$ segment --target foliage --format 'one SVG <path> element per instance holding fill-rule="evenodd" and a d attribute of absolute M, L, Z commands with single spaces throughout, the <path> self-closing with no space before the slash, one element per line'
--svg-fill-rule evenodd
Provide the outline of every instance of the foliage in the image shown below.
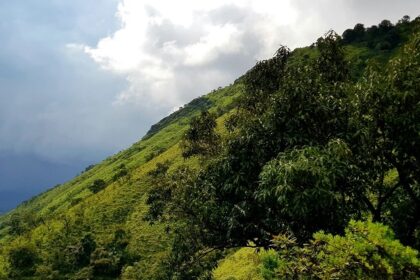
<path fill-rule="evenodd" d="M 260 61 L 250 70 L 246 74 L 244 78 L 245 87 L 245 91 L 252 94 L 245 95 L 242 99 L 239 106 L 243 107 L 247 110 L 255 112 L 255 110 L 261 109 L 263 104 L 267 99 L 267 97 L 278 89 L 280 85 L 282 75 L 287 61 L 290 56 L 290 50 L 286 47 L 282 45 L 276 52 L 273 58 Z"/>
<path fill-rule="evenodd" d="M 263 278 L 260 272 L 258 267 L 260 263 L 260 257 L 256 252 L 256 248 L 241 248 L 241 249 L 229 255 L 220 262 L 218 266 L 213 272 L 213 276 L 215 280 L 262 280 Z"/>
<path fill-rule="evenodd" d="M 276 63 L 278 57 L 260 63 L 245 76 L 246 85 L 240 109 L 228 120 L 229 135 L 224 139 L 221 150 L 196 173 L 183 172 L 178 178 L 163 176 L 162 185 L 151 192 L 157 198 L 149 202 L 153 211 L 159 204 L 159 217 L 167 215 L 178 224 L 168 266 L 182 277 L 197 277 L 214 265 L 213 252 L 247 245 L 250 240 L 258 246 L 273 247 L 271 237 L 279 232 L 290 232 L 300 245 L 307 241 L 315 231 L 324 230 L 330 233 L 342 233 L 349 220 L 368 216 L 394 226 L 398 237 L 410 246 L 417 246 L 416 235 L 419 230 L 418 153 L 418 102 L 419 48 L 417 35 L 402 49 L 400 55 L 382 68 L 369 67 L 360 81 L 352 81 L 340 37 L 333 32 L 329 32 L 315 44 L 319 53 L 315 58 L 289 64 L 287 50 L 282 49 L 281 63 Z M 192 123 L 190 130 L 195 137 L 189 137 L 190 144 L 199 139 L 200 131 L 205 135 L 211 130 L 196 119 Z M 393 169 L 399 174 L 392 183 L 385 178 Z M 393 28 L 387 21 L 380 24 L 381 30 Z M 182 145 L 184 154 L 190 153 L 191 146 Z M 409 210 L 405 218 L 400 217 Z"/>
<path fill-rule="evenodd" d="M 420 259 L 417 251 L 403 245 L 398 241 L 390 228 L 379 223 L 374 223 L 370 221 L 364 222 L 351 220 L 345 230 L 345 234 L 341 235 L 326 234 L 322 231 L 315 233 L 312 239 L 307 243 L 299 245 L 294 237 L 289 234 L 279 234 L 274 239 L 274 249 L 256 251 L 255 249 L 243 248 L 226 258 L 213 273 L 214 279 L 249 279 L 241 272 L 248 271 L 255 273 L 255 279 L 264 279 L 268 280 L 281 279 L 418 279 L 420 271 Z"/>
<path fill-rule="evenodd" d="M 225 153 L 206 168 L 189 187 L 181 183 L 180 192 L 184 194 L 181 200 L 176 203 L 181 209 L 170 212 L 175 213 L 183 212 L 187 217 L 189 227 L 197 226 L 208 230 L 203 239 L 208 246 L 224 247 L 244 245 L 250 240 L 257 239 L 259 244 L 264 246 L 269 244 L 271 234 L 280 230 L 279 225 L 285 224 L 265 215 L 267 208 L 265 204 L 258 200 L 255 192 L 260 180 L 259 175 L 264 165 L 279 153 L 287 148 L 300 145 L 319 144 L 326 144 L 329 136 L 342 129 L 346 114 L 340 112 L 342 91 L 342 86 L 335 80 L 333 86 L 323 85 L 331 79 L 342 79 L 346 70 L 342 68 L 343 75 L 334 77 L 328 77 L 326 81 L 321 75 L 318 79 L 316 75 L 319 68 L 326 72 L 338 65 L 328 57 L 341 59 L 339 48 L 335 47 L 338 37 L 331 32 L 325 39 L 319 40 L 319 44 L 333 44 L 332 50 L 325 47 L 321 48 L 321 55 L 314 63 L 313 68 L 298 69 L 292 68 L 280 78 L 282 87 L 280 91 L 274 93 L 270 103 L 272 107 L 267 108 L 262 116 L 257 114 L 254 119 L 246 117 L 255 110 L 254 106 L 241 112 L 245 117 L 240 114 L 237 128 L 239 136 L 233 131 L 234 137 L 228 139 Z M 315 76 L 308 84 L 308 75 Z M 328 66 L 325 62 L 329 62 L 332 66 Z"/>
<path fill-rule="evenodd" d="M 344 51 L 342 47 L 342 42 L 340 37 L 333 31 L 329 31 L 325 36 L 318 39 L 316 45 L 321 55 L 319 57 L 316 63 L 316 67 L 317 73 L 322 78 L 329 82 L 340 82 L 345 81 L 348 77 L 348 67 L 346 59 L 345 61 Z"/>
<path fill-rule="evenodd" d="M 119 267 L 119 258 L 111 252 L 107 251 L 105 248 L 101 247 L 96 249 L 92 252 L 91 259 L 90 259 L 94 274 L 96 275 L 111 276 L 116 277 L 120 274 Z"/>
<path fill-rule="evenodd" d="M 26 276 L 30 276 L 34 274 L 36 265 L 38 263 L 39 259 L 36 249 L 32 244 L 27 243 L 17 244 L 17 247 L 12 247 L 8 252 L 8 259 L 10 263 L 11 269 L 9 273 L 9 277 L 16 278 Z"/>
<path fill-rule="evenodd" d="M 24 212 L 12 214 L 6 224 L 6 226 L 9 226 L 9 234 L 14 235 L 21 235 L 33 228 L 38 224 L 38 220 L 34 212 L 30 211 L 24 211 Z"/>
<path fill-rule="evenodd" d="M 395 237 L 392 231 L 387 227 L 378 223 L 350 221 L 344 236 L 326 234 L 322 231 L 315 234 L 310 243 L 300 247 L 296 244 L 294 239 L 286 236 L 280 236 L 275 239 L 275 243 L 278 248 L 277 256 L 271 254 L 263 257 L 262 266 L 264 270 L 272 272 L 276 278 L 265 277 L 265 279 L 380 279 L 417 279 L 420 274 L 420 261 L 417 251 L 402 245 Z"/>
<path fill-rule="evenodd" d="M 346 225 L 348 221 L 362 207 L 358 196 L 360 184 L 357 179 L 358 174 L 351 165 L 351 151 L 342 140 L 332 140 L 323 148 L 307 147 L 281 153 L 276 159 L 269 162 L 264 166 L 260 176 L 260 184 L 255 193 L 256 201 L 261 204 L 265 205 L 266 213 L 267 227 L 274 224 L 279 225 L 276 231 L 287 230 L 291 231 L 302 240 L 308 239 L 316 231 L 322 229 L 331 232 L 339 232 Z"/>
<path fill-rule="evenodd" d="M 91 255 L 94 251 L 97 245 L 91 234 L 86 234 L 82 239 L 80 242 L 79 250 L 77 253 L 76 257 L 76 261 L 79 266 L 84 266 L 88 264 L 90 260 Z"/>
<path fill-rule="evenodd" d="M 53 280 L 58 280 L 64 278 L 60 276 L 60 272 L 58 270 L 54 270 L 52 266 L 50 265 L 38 265 L 35 274 L 36 277 L 40 278 L 38 279 Z"/>
<path fill-rule="evenodd" d="M 410 17 L 406 15 L 394 25 L 389 20 L 385 20 L 381 21 L 378 25 L 374 25 L 366 29 L 363 24 L 357 23 L 353 29 L 348 29 L 344 31 L 343 35 L 343 42 L 346 44 L 357 43 L 379 51 L 387 51 L 395 48 L 404 41 L 404 37 L 411 32 L 414 25 L 410 24 Z"/>
<path fill-rule="evenodd" d="M 102 190 L 106 188 L 106 183 L 105 181 L 101 179 L 97 179 L 89 186 L 89 190 L 93 193 L 95 194 Z"/>
<path fill-rule="evenodd" d="M 93 271 L 92 267 L 84 267 L 75 274 L 71 279 L 72 280 L 89 280 L 94 279 Z"/>
<path fill-rule="evenodd" d="M 200 117 L 194 117 L 191 121 L 189 129 L 187 130 L 181 143 L 181 145 L 183 152 L 183 157 L 187 158 L 196 155 L 215 155 L 220 147 L 220 136 L 215 132 L 216 124 L 216 115 L 207 111 L 202 111 Z"/>
<path fill-rule="evenodd" d="M 0 279 L 3 280 L 7 279 L 9 274 L 9 263 L 4 255 L 0 256 Z"/>
<path fill-rule="evenodd" d="M 122 178 L 126 178 L 124 177 L 129 176 L 129 173 L 127 169 L 125 164 L 121 164 L 118 168 L 116 173 L 115 174 L 112 178 L 113 181 L 117 181 Z"/>

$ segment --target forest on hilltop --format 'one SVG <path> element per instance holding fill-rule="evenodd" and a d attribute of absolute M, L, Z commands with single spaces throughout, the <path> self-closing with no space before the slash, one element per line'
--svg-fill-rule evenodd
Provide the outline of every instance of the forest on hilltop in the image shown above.
<path fill-rule="evenodd" d="M 308 47 L 291 50 L 284 46 L 280 47 L 272 58 L 261 61 L 231 85 L 214 91 L 193 101 L 155 125 L 141 141 L 96 165 L 90 166 L 76 178 L 35 197 L 0 218 L 0 279 L 214 279 L 218 280 L 321 279 L 420 279 L 420 271 L 420 81 L 420 16 L 412 20 L 406 16 L 395 24 L 386 20 L 367 28 L 361 23 L 339 35 L 332 30 Z"/>

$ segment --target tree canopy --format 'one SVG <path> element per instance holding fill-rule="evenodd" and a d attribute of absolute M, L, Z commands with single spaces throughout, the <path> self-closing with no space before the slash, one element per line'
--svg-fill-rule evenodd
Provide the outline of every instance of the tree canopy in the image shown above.
<path fill-rule="evenodd" d="M 239 102 L 240 106 L 227 122 L 229 134 L 222 139 L 214 138 L 214 121 L 207 112 L 191 122 L 191 128 L 184 137 L 183 152 L 186 156 L 193 154 L 210 155 L 206 151 L 220 150 L 197 171 L 179 168 L 177 177 L 172 177 L 171 188 L 163 188 L 166 192 L 164 202 L 159 209 L 163 214 L 168 209 L 167 215 L 178 222 L 169 266 L 176 269 L 182 279 L 195 278 L 202 269 L 203 261 L 195 268 L 193 259 L 206 258 L 209 266 L 216 258 L 216 252 L 241 246 L 274 247 L 273 236 L 279 233 L 287 233 L 296 238 L 297 244 L 305 244 L 319 229 L 331 234 L 343 234 L 349 221 L 368 217 L 391 226 L 402 243 L 419 249 L 420 215 L 419 161 L 420 77 L 420 37 L 417 33 L 395 59 L 391 59 L 386 65 L 370 64 L 361 78 L 355 81 L 350 75 L 350 65 L 345 56 L 341 37 L 331 31 L 315 43 L 318 53 L 314 59 L 289 63 L 291 55 L 287 48 L 281 47 L 272 59 L 260 62 L 244 76 L 245 91 Z M 394 27 L 387 20 L 378 25 L 381 32 L 389 32 Z M 364 27 L 357 24 L 355 32 L 364 33 Z"/>

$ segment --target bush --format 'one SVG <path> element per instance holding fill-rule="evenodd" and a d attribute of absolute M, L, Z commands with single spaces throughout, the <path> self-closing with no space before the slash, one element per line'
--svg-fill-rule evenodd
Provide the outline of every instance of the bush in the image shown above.
<path fill-rule="evenodd" d="M 2 256 L 0 256 L 0 280 L 6 280 L 8 278 L 9 270 L 9 264 L 6 259 Z"/>
<path fill-rule="evenodd" d="M 89 280 L 94 279 L 93 272 L 93 268 L 91 267 L 85 267 L 78 271 L 71 279 L 72 280 Z"/>
<path fill-rule="evenodd" d="M 51 265 L 41 265 L 37 267 L 35 275 L 40 279 L 47 280 L 58 280 L 63 278 L 61 276 L 60 278 L 60 273 L 58 270 L 54 270 Z"/>
<path fill-rule="evenodd" d="M 35 272 L 35 268 L 37 261 L 38 263 L 38 258 L 35 247 L 29 244 L 24 244 L 13 247 L 9 250 L 8 257 L 12 269 L 10 277 L 32 276 Z"/>
<path fill-rule="evenodd" d="M 385 279 L 417 279 L 420 274 L 420 261 L 417 251 L 400 243 L 395 237 L 393 232 L 390 228 L 379 223 L 354 221 L 350 221 L 343 236 L 328 234 L 321 232 L 315 233 L 313 239 L 310 243 L 300 247 L 295 243 L 294 239 L 283 235 L 276 238 L 275 242 L 278 249 L 279 262 L 277 266 L 273 266 L 272 256 L 268 261 L 263 262 L 263 271 L 275 273 L 277 279 Z M 268 277 L 264 279 L 273 279 Z"/>
<path fill-rule="evenodd" d="M 145 156 L 145 161 L 148 162 L 154 158 L 158 156 L 166 151 L 166 148 L 161 147 L 157 147 L 155 148 L 154 148 L 152 152 Z"/>
<path fill-rule="evenodd" d="M 191 121 L 190 126 L 184 136 L 181 142 L 182 155 L 185 159 L 195 155 L 200 155 L 204 156 L 215 155 L 219 151 L 221 142 L 220 141 L 220 135 L 215 131 L 217 124 L 216 119 L 216 115 L 207 111 L 202 111 L 200 116 L 194 117 Z"/>
<path fill-rule="evenodd" d="M 120 164 L 118 168 L 116 173 L 114 175 L 112 179 L 114 182 L 120 179 L 121 178 L 125 177 L 130 174 L 128 172 L 128 171 L 125 165 L 126 164 Z"/>
<path fill-rule="evenodd" d="M 93 269 L 95 275 L 112 276 L 118 276 L 120 272 L 119 263 L 119 258 L 104 248 L 100 247 L 102 248 L 98 248 L 92 253 L 91 258 L 91 265 Z"/>
<path fill-rule="evenodd" d="M 76 199 L 72 199 L 70 202 L 70 205 L 73 206 L 74 206 L 80 203 L 81 201 L 82 203 L 82 198 L 74 198 Z"/>
<path fill-rule="evenodd" d="M 102 190 L 106 188 L 106 183 L 105 181 L 101 179 L 97 179 L 88 187 L 91 192 L 95 194 Z"/>

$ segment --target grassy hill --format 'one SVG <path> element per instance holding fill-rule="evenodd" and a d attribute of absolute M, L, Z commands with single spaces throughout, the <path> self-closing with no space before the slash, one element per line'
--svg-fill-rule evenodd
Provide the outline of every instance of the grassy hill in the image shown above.
<path fill-rule="evenodd" d="M 208 110 L 216 116 L 217 132 L 226 138 L 225 120 L 238 108 L 238 98 L 244 95 L 245 85 L 243 76 L 229 86 L 215 90 L 204 96 L 197 98 L 151 127 L 148 133 L 138 142 L 98 164 L 90 167 L 84 172 L 70 181 L 45 192 L 25 202 L 15 209 L 0 217 L 0 279 L 165 279 L 161 272 L 162 260 L 168 257 L 174 234 L 169 228 L 173 221 L 151 222 L 145 220 L 149 207 L 147 203 L 150 190 L 154 189 L 156 183 L 150 175 L 161 164 L 166 164 L 169 174 L 184 165 L 194 170 L 200 170 L 203 158 L 197 156 L 186 158 L 182 156 L 181 141 L 193 118 L 199 116 L 201 111 Z M 373 61 L 383 65 L 401 53 L 402 46 L 411 38 L 420 21 L 416 20 L 409 22 L 402 22 L 383 33 L 358 35 L 346 30 L 343 36 L 345 58 L 350 64 L 350 74 L 353 81 L 359 80 L 368 64 Z M 262 275 L 260 267 L 265 261 L 277 258 L 267 251 L 265 254 L 255 253 L 255 249 L 228 250 L 222 254 L 226 256 L 214 273 L 215 279 L 271 279 Z M 299 64 L 319 56 L 319 49 L 315 46 L 295 49 L 290 56 L 290 65 Z"/>
<path fill-rule="evenodd" d="M 179 142 L 183 134 L 188 127 L 190 119 L 204 109 L 209 108 L 220 115 L 220 122 L 232 106 L 233 101 L 241 92 L 242 86 L 239 82 L 222 89 L 216 90 L 205 96 L 196 99 L 154 126 L 142 140 L 134 144 L 128 149 L 106 159 L 65 184 L 58 186 L 35 197 L 0 218 L 0 252 L 4 254 L 11 245 L 21 242 L 35 243 L 49 254 L 48 249 L 58 236 L 66 235 L 62 249 L 71 244 L 77 244 L 82 238 L 86 232 L 92 233 L 97 243 L 103 245 L 113 238 L 115 231 L 123 229 L 128 235 L 128 251 L 132 260 L 141 261 L 140 267 L 144 270 L 152 270 L 154 265 L 159 261 L 159 255 L 165 253 L 168 247 L 167 241 L 168 237 L 164 231 L 165 225 L 159 224 L 149 225 L 143 218 L 147 208 L 145 201 L 149 190 L 153 187 L 147 174 L 160 162 L 170 161 L 171 170 L 182 164 L 196 165 L 197 159 L 186 160 L 182 158 L 179 146 Z M 107 183 L 105 189 L 95 194 L 90 191 L 89 187 L 96 180 L 103 180 Z M 12 227 L 17 233 L 11 234 Z M 0 263 L 5 261 L 0 258 Z"/>

